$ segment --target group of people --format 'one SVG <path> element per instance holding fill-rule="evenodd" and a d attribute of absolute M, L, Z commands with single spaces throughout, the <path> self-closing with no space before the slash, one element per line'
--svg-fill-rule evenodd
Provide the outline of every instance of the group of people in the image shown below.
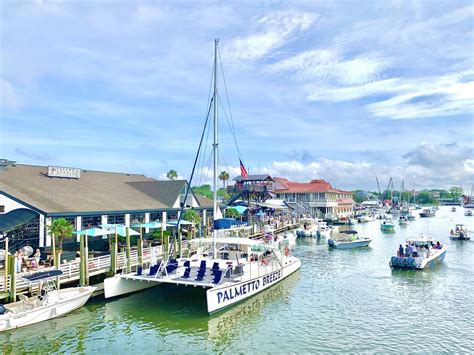
<path fill-rule="evenodd" d="M 442 249 L 442 246 L 438 240 L 435 245 L 432 241 L 429 246 L 428 243 L 421 245 L 417 245 L 414 243 L 407 243 L 404 248 L 401 243 L 398 250 L 397 256 L 402 257 L 418 257 L 420 256 L 429 257 L 431 249 Z"/>
<path fill-rule="evenodd" d="M 32 258 L 30 258 L 26 255 L 22 249 L 20 249 L 14 253 L 15 261 L 15 268 L 17 273 L 18 273 L 24 270 L 28 270 L 29 268 L 36 269 L 39 267 L 39 263 L 41 258 L 41 253 L 39 249 L 36 249 L 36 250 Z"/>

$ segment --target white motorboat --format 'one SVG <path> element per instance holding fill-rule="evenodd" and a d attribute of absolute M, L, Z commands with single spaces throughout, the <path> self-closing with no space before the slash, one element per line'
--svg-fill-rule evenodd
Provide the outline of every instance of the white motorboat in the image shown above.
<path fill-rule="evenodd" d="M 398 269 L 415 269 L 420 270 L 431 267 L 445 259 L 447 249 L 447 245 L 442 245 L 438 242 L 435 244 L 432 238 L 421 236 L 407 239 L 406 243 L 407 243 L 409 250 L 407 254 L 406 250 L 396 252 L 398 256 L 392 256 L 389 263 L 390 267 Z"/>
<path fill-rule="evenodd" d="M 450 236 L 449 236 L 451 240 L 470 240 L 470 238 L 468 235 L 467 227 L 462 224 L 457 224 L 454 229 L 453 228 L 450 232 Z"/>
<path fill-rule="evenodd" d="M 346 231 L 341 231 L 338 238 L 328 239 L 328 245 L 333 248 L 340 249 L 352 249 L 362 247 L 368 247 L 372 240 L 373 239 L 364 237 L 357 237 L 357 231 L 351 230 Z"/>
<path fill-rule="evenodd" d="M 464 211 L 464 215 L 469 217 L 473 216 L 473 208 L 465 208 Z"/>
<path fill-rule="evenodd" d="M 400 216 L 399 220 L 398 221 L 400 226 L 404 226 L 409 224 L 409 222 L 408 217 L 404 216 Z"/>
<path fill-rule="evenodd" d="M 37 273 L 23 277 L 30 282 L 37 282 L 44 283 L 39 295 L 30 297 L 19 295 L 20 301 L 4 305 L 0 305 L 0 332 L 11 330 L 45 321 L 62 316 L 75 310 L 83 306 L 90 298 L 96 287 L 87 286 L 68 288 L 57 290 L 53 278 L 58 277 L 62 272 L 58 270 Z"/>
<path fill-rule="evenodd" d="M 213 202 L 213 211 L 214 229 L 212 233 L 212 238 L 199 238 L 191 240 L 188 257 L 172 258 L 168 255 L 175 255 L 174 245 L 175 235 L 170 241 L 166 259 L 152 266 L 143 273 L 139 268 L 136 273 L 117 275 L 104 281 L 104 294 L 106 298 L 116 296 L 165 283 L 173 284 L 179 286 L 189 286 L 206 288 L 207 308 L 209 314 L 215 313 L 246 299 L 278 283 L 301 267 L 301 260 L 291 255 L 289 246 L 273 242 L 273 237 L 266 242 L 242 237 L 219 237 L 220 216 L 217 198 L 218 182 L 217 178 L 218 168 L 219 145 L 217 139 L 218 117 L 217 73 L 218 67 L 218 39 L 215 43 L 214 70 L 214 93 L 209 106 L 213 108 L 214 117 L 213 122 L 213 187 L 214 191 Z M 180 216 L 176 226 L 179 232 L 180 223 L 186 204 L 182 204 Z M 193 172 L 184 196 L 184 201 L 187 201 L 190 186 L 192 182 Z M 194 173 L 199 156 L 201 145 L 200 145 L 193 168 Z M 201 137 L 201 144 L 206 130 L 206 125 Z M 242 162 L 240 162 L 242 170 L 246 172 Z"/>

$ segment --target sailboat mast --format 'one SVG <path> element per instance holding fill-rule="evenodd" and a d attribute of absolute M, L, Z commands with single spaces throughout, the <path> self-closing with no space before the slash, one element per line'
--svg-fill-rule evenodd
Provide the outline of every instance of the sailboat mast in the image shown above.
<path fill-rule="evenodd" d="M 213 190 L 213 220 L 215 224 L 218 215 L 217 194 L 218 187 L 217 182 L 217 173 L 218 165 L 217 167 L 218 153 L 218 81 L 217 58 L 217 51 L 219 39 L 215 39 L 215 46 L 214 69 L 214 83 L 213 106 L 213 111 L 214 115 L 213 122 L 213 127 L 214 131 L 213 138 Z M 216 257 L 216 234 L 215 225 L 214 225 L 213 234 L 214 241 L 213 242 L 213 253 L 215 259 Z"/>

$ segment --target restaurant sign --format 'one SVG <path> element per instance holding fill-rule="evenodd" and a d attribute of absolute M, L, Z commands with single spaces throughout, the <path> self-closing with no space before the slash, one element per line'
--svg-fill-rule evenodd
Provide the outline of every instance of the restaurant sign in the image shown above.
<path fill-rule="evenodd" d="M 48 171 L 47 175 L 50 177 L 70 178 L 79 179 L 81 174 L 81 169 L 77 168 L 65 167 L 52 166 L 48 166 Z"/>

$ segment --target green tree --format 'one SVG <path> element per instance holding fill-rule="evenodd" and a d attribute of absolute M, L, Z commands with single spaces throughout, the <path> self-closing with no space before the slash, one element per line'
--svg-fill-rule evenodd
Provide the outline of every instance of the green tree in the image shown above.
<path fill-rule="evenodd" d="M 200 223 L 201 219 L 198 212 L 196 210 L 192 209 L 187 209 L 183 214 L 183 215 L 182 219 L 193 223 L 196 224 Z"/>
<path fill-rule="evenodd" d="M 177 171 L 173 170 L 170 170 L 166 175 L 169 180 L 176 180 L 178 176 L 178 175 Z"/>
<path fill-rule="evenodd" d="M 454 198 L 458 198 L 464 195 L 464 191 L 462 187 L 458 187 L 454 186 L 449 189 L 449 191 L 450 197 Z"/>
<path fill-rule="evenodd" d="M 59 219 L 54 220 L 51 225 L 47 227 L 50 233 L 51 233 L 56 237 L 58 238 L 58 251 L 62 253 L 62 248 L 63 242 L 65 237 L 69 237 L 73 235 L 74 228 L 71 223 L 67 220 L 63 218 L 59 218 Z M 54 239 L 53 242 L 55 243 Z"/>
<path fill-rule="evenodd" d="M 233 218 L 238 218 L 240 217 L 240 213 L 234 208 L 227 208 L 225 211 L 225 213 L 226 217 Z"/>
<path fill-rule="evenodd" d="M 229 174 L 225 171 L 222 171 L 219 176 L 218 178 L 223 182 L 223 186 L 224 188 L 226 187 L 226 183 L 229 179 L 230 178 Z"/>

